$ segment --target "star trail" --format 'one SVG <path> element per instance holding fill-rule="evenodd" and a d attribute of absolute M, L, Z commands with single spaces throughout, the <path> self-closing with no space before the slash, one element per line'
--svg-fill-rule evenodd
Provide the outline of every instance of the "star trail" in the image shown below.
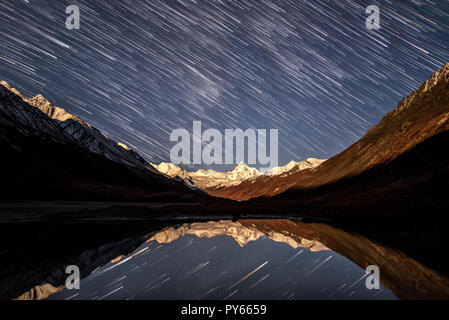
<path fill-rule="evenodd" d="M 145 242 L 132 253 L 116 261 L 110 262 L 81 280 L 79 291 L 63 290 L 49 297 L 50 300 L 127 300 L 156 299 L 227 300 L 272 299 L 289 300 L 312 299 L 397 299 L 390 289 L 383 287 L 378 290 L 368 290 L 365 284 L 367 274 L 365 270 L 335 251 L 291 246 L 296 241 L 286 236 L 292 242 L 277 241 L 265 236 L 250 240 L 240 245 L 233 239 L 243 236 L 241 227 L 235 226 L 225 235 L 208 235 L 208 223 L 199 224 L 204 236 L 184 235 L 175 239 L 165 238 L 164 244 L 154 240 Z M 269 231 L 274 235 L 279 234 L 274 230 Z"/>
<path fill-rule="evenodd" d="M 91 123 L 112 138 L 133 148 L 151 162 L 169 161 L 171 143 L 168 137 L 173 129 L 182 128 L 190 130 L 193 121 L 201 121 L 204 128 L 254 128 L 279 129 L 279 164 L 283 165 L 292 160 L 298 161 L 309 157 L 328 158 L 343 150 L 358 139 L 387 112 L 392 110 L 401 99 L 408 95 L 449 59 L 449 0 L 382 1 L 244 0 L 172 0 L 78 1 L 2 0 L 0 4 L 0 77 L 28 96 L 41 94 L 55 104 Z M 366 17 L 365 8 L 376 4 L 380 10 L 380 30 L 368 30 L 365 25 Z M 80 9 L 80 30 L 68 30 L 65 26 L 68 5 L 77 5 Z"/>

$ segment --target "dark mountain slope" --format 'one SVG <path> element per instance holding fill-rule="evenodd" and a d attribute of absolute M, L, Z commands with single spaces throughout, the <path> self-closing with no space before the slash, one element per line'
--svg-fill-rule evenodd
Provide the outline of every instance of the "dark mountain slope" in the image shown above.
<path fill-rule="evenodd" d="M 69 119 L 61 121 L 60 116 L 53 119 L 37 107 L 30 105 L 18 91 L 2 83 L 0 87 L 0 147 L 2 151 L 0 159 L 1 198 L 6 199 L 53 200 L 68 200 L 155 201 L 180 202 L 204 199 L 206 196 L 190 189 L 181 183 L 174 181 L 159 173 L 134 152 L 119 145 L 105 136 L 96 129 L 64 112 L 58 112 Z M 49 103 L 38 99 L 43 107 L 55 110 Z M 77 130 L 67 130 L 68 124 Z"/>

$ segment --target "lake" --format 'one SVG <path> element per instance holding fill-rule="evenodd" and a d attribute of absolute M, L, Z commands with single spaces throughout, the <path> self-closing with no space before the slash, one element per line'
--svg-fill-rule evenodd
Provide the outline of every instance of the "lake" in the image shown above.
<path fill-rule="evenodd" d="M 93 300 L 158 299 L 336 299 L 396 299 L 397 297 L 390 289 L 385 287 L 382 279 L 384 266 L 380 266 L 381 285 L 379 289 L 367 289 L 366 282 L 368 275 L 365 269 L 334 249 L 329 248 L 329 239 L 333 237 L 345 244 L 336 247 L 354 246 L 355 251 L 360 244 L 361 240 L 336 229 L 317 224 L 309 226 L 298 221 L 284 220 L 244 220 L 235 222 L 224 220 L 220 221 L 199 222 L 174 225 L 148 235 L 147 240 L 130 254 L 119 256 L 81 280 L 79 290 L 71 290 L 65 289 L 50 296 L 50 300 L 70 299 Z M 369 247 L 367 256 L 373 255 L 373 249 Z M 328 243 L 319 242 L 324 238 Z"/>

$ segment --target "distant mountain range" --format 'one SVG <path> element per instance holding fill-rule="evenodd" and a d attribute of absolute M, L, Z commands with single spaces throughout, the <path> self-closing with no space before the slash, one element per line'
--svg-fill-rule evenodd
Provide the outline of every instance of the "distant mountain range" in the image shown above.
<path fill-rule="evenodd" d="M 210 193 L 220 189 L 238 185 L 245 181 L 250 182 L 262 176 L 287 176 L 306 169 L 313 169 L 325 161 L 320 159 L 310 158 L 309 159 L 299 162 L 292 161 L 285 166 L 273 168 L 266 173 L 262 173 L 255 168 L 252 168 L 242 162 L 237 165 L 229 172 L 220 172 L 212 170 L 206 170 L 202 169 L 195 172 L 188 172 L 171 163 L 162 163 L 158 165 L 154 164 L 152 165 L 162 173 L 176 180 L 183 181 L 186 185 L 197 188 Z"/>
<path fill-rule="evenodd" d="M 245 226 L 240 223 L 226 220 L 220 221 L 211 221 L 203 223 L 184 224 L 176 228 L 170 227 L 166 228 L 161 231 L 154 234 L 147 242 L 155 241 L 162 244 L 170 243 L 186 235 L 194 235 L 200 238 L 204 237 L 209 238 L 213 238 L 217 236 L 226 235 L 235 240 L 239 246 L 244 247 L 249 243 L 263 237 L 267 237 L 275 242 L 284 243 L 295 249 L 300 247 L 308 249 L 313 252 L 329 250 L 327 247 L 318 241 L 299 237 L 293 237 L 287 233 L 286 234 L 272 230 L 264 232 L 253 226 Z"/>
<path fill-rule="evenodd" d="M 443 173 L 442 177 L 447 174 L 447 142 L 446 133 L 449 128 L 449 63 L 435 73 L 423 85 L 409 96 L 400 101 L 396 109 L 386 115 L 378 124 L 373 127 L 357 142 L 342 152 L 315 168 L 309 168 L 295 172 L 289 175 L 262 175 L 251 181 L 244 181 L 237 185 L 210 190 L 210 195 L 242 201 L 260 197 L 271 197 L 287 192 L 291 193 L 314 189 L 341 181 L 350 179 L 386 165 L 393 165 L 393 161 L 406 161 L 408 153 L 422 144 L 426 144 L 419 148 L 432 148 L 419 156 L 424 157 L 430 152 L 434 153 L 434 157 L 423 162 L 416 162 L 410 170 L 403 165 L 399 166 L 394 174 L 399 175 L 403 174 L 402 180 L 391 181 L 383 180 L 391 176 L 391 171 L 387 176 L 377 175 L 373 179 L 386 184 L 381 188 L 395 188 L 410 187 L 413 179 L 422 181 L 435 176 L 436 168 Z M 421 176 L 419 172 L 423 169 L 429 171 Z M 433 143 L 429 139 L 441 141 Z M 431 143 L 439 145 L 430 147 Z"/>
<path fill-rule="evenodd" d="M 211 196 L 241 201 L 262 197 L 284 196 L 300 192 L 302 201 L 307 198 L 303 193 L 346 181 L 360 177 L 374 170 L 392 165 L 398 161 L 407 161 L 407 155 L 422 144 L 429 144 L 449 129 L 449 64 L 446 64 L 419 88 L 399 103 L 396 109 L 389 113 L 357 142 L 339 154 L 326 161 L 312 158 L 299 162 L 291 162 L 285 166 L 273 169 L 264 174 L 242 162 L 229 172 L 218 172 L 211 170 L 199 170 L 195 172 L 188 172 L 171 163 L 149 164 L 135 151 L 121 143 L 117 143 L 86 122 L 60 108 L 54 106 L 40 94 L 29 99 L 3 81 L 0 86 L 0 146 L 3 150 L 0 164 L 4 169 L 1 174 L 3 185 L 8 187 L 2 194 L 3 198 L 63 199 L 152 200 L 156 198 L 181 199 L 188 201 L 206 199 L 203 191 Z M 405 166 L 398 167 L 394 174 L 401 180 L 391 181 L 384 175 L 363 179 L 363 183 L 378 183 L 380 189 L 387 190 L 410 188 L 414 185 L 434 176 L 424 172 L 419 176 L 422 165 L 417 163 L 412 170 L 407 171 Z M 445 172 L 446 168 L 440 155 L 426 161 L 425 168 L 431 168 L 433 162 L 440 162 L 436 166 Z M 329 198 L 337 189 L 325 192 L 320 198 Z M 442 145 L 440 149 L 431 152 L 447 152 Z M 358 194 L 365 189 L 357 187 L 354 193 Z"/>

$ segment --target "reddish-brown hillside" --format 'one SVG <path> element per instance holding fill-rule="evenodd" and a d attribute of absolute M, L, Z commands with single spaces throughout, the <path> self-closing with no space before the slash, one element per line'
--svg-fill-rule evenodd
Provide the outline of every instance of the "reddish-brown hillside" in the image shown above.
<path fill-rule="evenodd" d="M 206 190 L 212 195 L 242 201 L 258 197 L 266 196 L 270 197 L 284 192 L 289 189 L 300 190 L 315 188 L 346 178 L 357 176 L 366 171 L 391 161 L 425 140 L 449 129 L 449 63 L 438 71 L 418 89 L 406 98 L 400 101 L 396 109 L 386 115 L 378 124 L 373 127 L 357 142 L 339 154 L 330 159 L 315 169 L 301 171 L 290 175 L 273 176 L 262 176 L 254 181 L 244 182 L 237 186 L 212 190 Z"/>

